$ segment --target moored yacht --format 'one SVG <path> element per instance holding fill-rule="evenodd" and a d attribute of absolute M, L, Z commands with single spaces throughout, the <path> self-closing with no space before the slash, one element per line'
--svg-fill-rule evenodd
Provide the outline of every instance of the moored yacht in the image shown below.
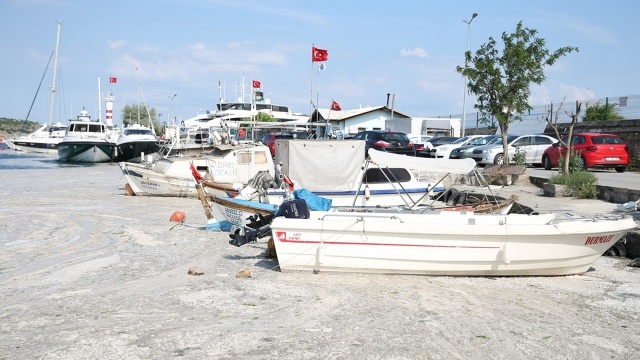
<path fill-rule="evenodd" d="M 71 120 L 68 125 L 65 136 L 58 146 L 58 153 L 59 161 L 70 162 L 84 162 L 88 163 L 111 162 L 116 144 L 117 132 L 106 124 L 99 120 L 91 120 L 90 116 L 84 108 L 75 120 Z"/>
<path fill-rule="evenodd" d="M 146 126 L 136 123 L 127 126 L 123 129 L 121 134 L 117 138 L 114 156 L 114 161 L 123 161 L 138 162 L 143 160 L 142 155 L 146 158 L 149 156 L 156 157 L 159 149 L 159 141 L 152 129 Z"/>

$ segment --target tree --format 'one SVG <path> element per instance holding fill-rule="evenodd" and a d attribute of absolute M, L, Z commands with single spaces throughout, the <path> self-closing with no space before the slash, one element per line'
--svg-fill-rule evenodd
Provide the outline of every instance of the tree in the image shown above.
<path fill-rule="evenodd" d="M 584 121 L 596 121 L 617 120 L 621 120 L 625 118 L 619 114 L 617 108 L 616 110 L 617 103 L 607 104 L 603 104 L 600 100 L 593 104 L 587 103 L 585 113 L 582 119 Z"/>
<path fill-rule="evenodd" d="M 269 114 L 264 112 L 258 112 L 254 120 L 257 122 L 275 122 L 278 120 Z M 251 117 L 243 120 L 247 121 L 252 121 Z"/>
<path fill-rule="evenodd" d="M 545 40 L 536 36 L 537 31 L 523 27 L 521 20 L 517 25 L 515 33 L 510 34 L 502 33 L 503 48 L 501 55 L 496 47 L 496 41 L 490 36 L 488 43 L 483 44 L 472 58 L 471 51 L 465 52 L 465 67 L 457 66 L 456 71 L 468 79 L 468 92 L 477 96 L 478 103 L 473 106 L 486 118 L 493 116 L 497 119 L 502 135 L 504 159 L 509 162 L 507 138 L 509 125 L 512 121 L 521 120 L 520 114 L 532 109 L 528 102 L 531 83 L 540 84 L 545 80 L 544 67 L 553 65 L 559 58 L 573 51 L 578 51 L 577 47 L 563 47 L 551 53 L 545 46 Z"/>
<path fill-rule="evenodd" d="M 559 133 L 558 118 L 564 107 L 565 99 L 562 100 L 556 111 L 555 119 L 553 122 L 551 121 L 552 111 L 551 107 L 547 109 L 547 115 L 545 118 L 545 120 L 554 130 L 556 137 L 559 141 L 567 150 L 564 155 L 565 159 L 564 164 L 564 174 L 568 175 L 570 170 L 570 163 L 571 149 L 569 145 L 572 143 L 572 135 L 574 126 L 578 118 L 581 111 L 582 103 L 576 101 L 576 109 L 575 113 L 571 113 L 565 112 L 572 120 L 568 128 L 568 136 L 565 142 L 562 138 Z"/>
<path fill-rule="evenodd" d="M 133 124 L 137 123 L 141 125 L 146 125 L 153 129 L 156 135 L 160 135 L 162 131 L 162 125 L 157 119 L 156 110 L 153 108 L 149 109 L 145 106 L 137 105 L 125 105 L 122 114 L 122 119 L 123 127 Z"/>

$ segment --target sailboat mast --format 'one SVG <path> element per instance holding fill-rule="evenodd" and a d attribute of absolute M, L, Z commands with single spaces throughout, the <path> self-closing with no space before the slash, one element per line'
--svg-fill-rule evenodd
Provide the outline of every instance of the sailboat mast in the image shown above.
<path fill-rule="evenodd" d="M 55 57 L 54 62 L 53 77 L 52 86 L 50 87 L 51 95 L 50 114 L 49 121 L 49 125 L 51 128 L 53 118 L 56 90 L 56 82 L 58 63 L 58 53 L 61 27 L 61 23 L 62 22 L 58 21 L 57 26 L 57 36 L 55 50 Z"/>

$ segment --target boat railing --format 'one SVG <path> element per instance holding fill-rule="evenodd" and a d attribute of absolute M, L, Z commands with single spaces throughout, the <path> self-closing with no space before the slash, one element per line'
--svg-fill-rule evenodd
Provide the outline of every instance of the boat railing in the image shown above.
<path fill-rule="evenodd" d="M 331 217 L 348 218 L 355 218 L 357 222 L 364 222 L 366 218 L 372 218 L 379 219 L 387 216 L 373 216 L 373 214 L 380 214 L 380 212 L 371 212 L 372 216 L 362 215 L 362 209 L 358 209 L 358 214 L 346 214 L 342 212 L 340 215 L 333 213 L 327 213 L 319 218 L 319 220 L 323 221 L 327 218 Z M 401 223 L 406 223 L 401 218 L 395 215 L 390 215 L 388 218 L 391 220 L 397 220 Z"/>

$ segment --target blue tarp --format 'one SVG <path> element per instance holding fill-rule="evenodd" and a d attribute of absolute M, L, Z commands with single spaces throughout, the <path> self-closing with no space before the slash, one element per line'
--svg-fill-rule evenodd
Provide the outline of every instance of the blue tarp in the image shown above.
<path fill-rule="evenodd" d="M 321 211 L 328 211 L 331 207 L 332 203 L 331 199 L 324 198 L 317 195 L 308 190 L 303 188 L 303 189 L 294 190 L 293 195 L 295 199 L 301 199 L 305 200 L 310 210 Z"/>

